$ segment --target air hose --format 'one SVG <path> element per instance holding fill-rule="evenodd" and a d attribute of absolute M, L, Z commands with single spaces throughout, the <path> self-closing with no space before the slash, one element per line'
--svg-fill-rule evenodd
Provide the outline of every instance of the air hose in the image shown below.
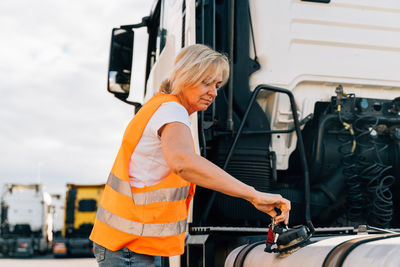
<path fill-rule="evenodd" d="M 378 136 L 376 129 L 379 123 L 379 119 L 375 116 L 365 116 L 357 118 L 354 122 L 354 131 L 352 135 L 357 145 L 358 150 L 348 149 L 350 145 L 350 140 L 346 140 L 342 138 L 342 144 L 338 149 L 343 155 L 344 174 L 347 178 L 348 193 L 347 204 L 347 217 L 349 220 L 356 221 L 366 215 L 369 224 L 380 227 L 385 228 L 389 227 L 393 216 L 393 206 L 392 193 L 390 189 L 395 180 L 394 176 L 387 173 L 392 169 L 392 165 L 385 165 L 380 155 L 383 151 L 387 151 L 388 145 L 377 142 Z"/>

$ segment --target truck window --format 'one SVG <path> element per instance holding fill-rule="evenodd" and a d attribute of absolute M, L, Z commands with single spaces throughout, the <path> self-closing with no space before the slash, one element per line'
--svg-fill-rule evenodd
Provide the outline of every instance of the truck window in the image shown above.
<path fill-rule="evenodd" d="M 153 66 L 156 61 L 158 55 L 157 50 L 159 53 L 158 45 L 157 47 L 158 42 L 158 38 L 160 29 L 159 30 L 160 22 L 160 15 L 161 9 L 160 0 L 151 15 L 151 18 L 148 24 L 148 41 L 147 50 L 146 69 L 145 80 L 147 81 L 148 77 Z"/>
<path fill-rule="evenodd" d="M 325 3 L 330 3 L 330 0 L 303 0 L 301 1 L 310 2 Z"/>
<path fill-rule="evenodd" d="M 80 199 L 78 206 L 78 210 L 81 212 L 92 212 L 97 210 L 97 201 L 93 199 L 82 199 L 81 201 Z"/>
<path fill-rule="evenodd" d="M 181 41 L 175 43 L 183 43 L 181 39 L 182 37 L 182 17 L 176 15 L 182 13 L 184 5 L 183 4 L 184 0 L 160 0 L 159 5 L 155 9 L 148 27 L 149 29 L 148 57 L 147 61 L 146 74 L 146 81 L 154 64 L 163 50 L 166 44 L 167 36 L 173 35 L 173 39 L 174 38 Z"/>
<path fill-rule="evenodd" d="M 160 29 L 158 33 L 157 43 L 158 53 L 156 54 L 160 54 L 164 48 L 165 47 L 166 39 L 167 34 L 171 31 L 171 25 L 174 25 L 174 28 L 176 28 L 176 18 L 177 18 L 176 14 L 179 14 L 182 10 L 182 0 L 162 0 L 161 14 L 160 19 Z"/>

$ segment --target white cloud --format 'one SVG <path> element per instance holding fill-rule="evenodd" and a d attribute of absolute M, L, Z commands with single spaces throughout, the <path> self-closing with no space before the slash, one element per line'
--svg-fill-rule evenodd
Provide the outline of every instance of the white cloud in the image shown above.
<path fill-rule="evenodd" d="M 104 183 L 119 147 L 123 131 L 133 113 L 133 107 L 119 101 L 106 92 L 106 76 L 111 28 L 121 25 L 140 22 L 142 17 L 149 14 L 152 1 L 126 0 L 113 1 L 99 0 L 84 1 L 72 0 L 2 0 L 0 4 L 0 32 L 2 40 L 0 46 L 0 183 L 31 183 L 37 181 L 38 168 L 40 164 L 40 178 L 50 191 L 64 190 L 65 183 Z"/>

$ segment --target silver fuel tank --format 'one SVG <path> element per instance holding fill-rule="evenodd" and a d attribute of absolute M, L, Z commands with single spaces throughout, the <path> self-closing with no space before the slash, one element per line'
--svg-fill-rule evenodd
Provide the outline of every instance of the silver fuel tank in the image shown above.
<path fill-rule="evenodd" d="M 247 267 L 269 266 L 278 267 L 334 267 L 338 266 L 349 267 L 400 267 L 400 234 L 369 235 L 365 235 L 351 235 L 331 237 L 313 237 L 310 244 L 297 250 L 291 254 L 281 255 L 274 253 L 268 253 L 264 252 L 265 244 L 260 244 L 253 247 L 246 245 L 241 246 L 233 250 L 226 259 L 225 263 L 225 267 L 236 267 L 240 266 Z M 247 255 L 243 256 L 245 247 L 252 248 L 248 251 Z"/>

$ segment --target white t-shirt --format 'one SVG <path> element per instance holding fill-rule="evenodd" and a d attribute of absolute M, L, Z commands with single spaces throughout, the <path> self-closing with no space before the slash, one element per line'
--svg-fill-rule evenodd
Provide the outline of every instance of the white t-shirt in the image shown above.
<path fill-rule="evenodd" d="M 187 110 L 181 105 L 176 102 L 165 102 L 158 108 L 149 121 L 144 131 L 142 136 L 133 153 L 129 165 L 129 177 L 131 186 L 143 188 L 141 187 L 154 185 L 160 182 L 169 175 L 171 171 L 166 162 L 161 149 L 161 140 L 158 131 L 163 125 L 173 122 L 180 122 L 186 125 L 190 128 L 191 126 Z"/>

